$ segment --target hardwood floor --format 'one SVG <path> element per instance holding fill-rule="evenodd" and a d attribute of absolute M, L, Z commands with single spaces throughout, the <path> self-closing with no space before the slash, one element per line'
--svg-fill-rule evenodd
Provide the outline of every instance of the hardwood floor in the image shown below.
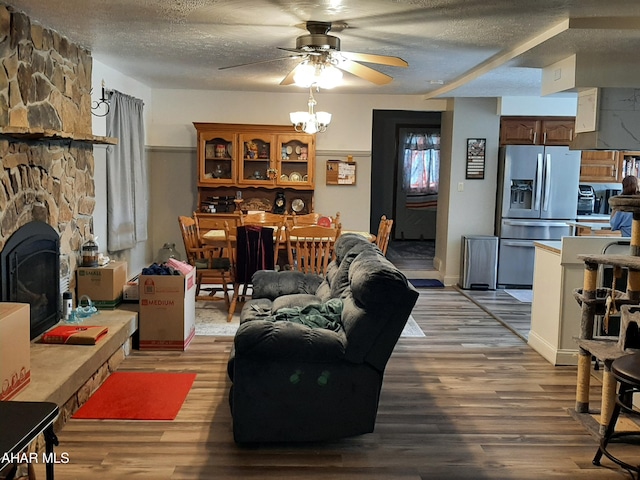
<path fill-rule="evenodd" d="M 630 478 L 626 473 L 605 459 L 601 468 L 591 464 L 597 441 L 566 411 L 575 404 L 575 367 L 553 367 L 520 338 L 455 289 L 422 289 L 413 316 L 427 335 L 423 338 L 401 338 L 387 366 L 375 433 L 328 443 L 260 445 L 249 449 L 233 444 L 227 394 L 230 385 L 225 368 L 232 341 L 231 337 L 197 337 L 186 352 L 135 352 L 121 364 L 120 371 L 187 371 L 199 374 L 175 422 L 70 420 L 58 435 L 60 443 L 55 452 L 68 454 L 69 463 L 56 465 L 57 480 L 97 478 L 122 479 L 337 479 L 474 480 L 493 479 L 536 480 L 554 478 L 601 480 Z M 619 451 L 637 457 L 637 447 L 619 444 Z M 592 381 L 592 405 L 598 405 L 599 385 Z M 37 465 L 38 478 L 44 478 L 43 465 Z"/>
<path fill-rule="evenodd" d="M 469 298 L 494 317 L 507 328 L 526 341 L 528 338 L 531 326 L 531 303 L 524 303 L 519 301 L 507 293 L 503 290 L 464 290 L 457 288 L 461 293 Z"/>

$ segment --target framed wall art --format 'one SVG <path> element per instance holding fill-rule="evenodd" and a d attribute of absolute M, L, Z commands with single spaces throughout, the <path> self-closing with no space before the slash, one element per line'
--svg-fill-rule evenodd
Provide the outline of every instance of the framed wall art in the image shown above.
<path fill-rule="evenodd" d="M 466 179 L 484 179 L 485 167 L 485 162 L 486 138 L 467 138 L 467 145 L 466 174 Z"/>

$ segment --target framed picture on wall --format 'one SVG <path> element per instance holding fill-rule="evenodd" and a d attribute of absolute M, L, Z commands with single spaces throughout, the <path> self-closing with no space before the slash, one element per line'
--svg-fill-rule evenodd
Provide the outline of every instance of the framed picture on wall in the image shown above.
<path fill-rule="evenodd" d="M 486 138 L 467 138 L 467 145 L 466 174 L 466 179 L 484 179 L 485 165 L 485 158 Z"/>

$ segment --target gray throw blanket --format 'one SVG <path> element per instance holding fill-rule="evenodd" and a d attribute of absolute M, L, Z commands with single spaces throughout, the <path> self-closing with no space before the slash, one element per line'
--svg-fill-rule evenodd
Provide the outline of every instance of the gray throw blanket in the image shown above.
<path fill-rule="evenodd" d="M 341 315 L 343 307 L 343 303 L 341 299 L 337 298 L 333 298 L 324 303 L 318 303 L 312 304 L 302 307 L 281 308 L 273 314 L 263 318 L 264 320 L 275 321 L 286 321 L 303 324 L 311 328 L 323 328 L 335 331 L 339 331 L 342 327 L 341 320 Z"/>

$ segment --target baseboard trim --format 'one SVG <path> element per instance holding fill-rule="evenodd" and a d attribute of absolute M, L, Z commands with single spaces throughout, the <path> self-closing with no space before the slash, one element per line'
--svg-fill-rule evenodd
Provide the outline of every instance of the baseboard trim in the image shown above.
<path fill-rule="evenodd" d="M 537 334 L 536 332 L 530 331 L 528 338 L 528 344 L 544 358 L 555 366 L 572 366 L 577 365 L 577 360 L 578 350 L 562 349 L 557 349 L 551 344 Z"/>

